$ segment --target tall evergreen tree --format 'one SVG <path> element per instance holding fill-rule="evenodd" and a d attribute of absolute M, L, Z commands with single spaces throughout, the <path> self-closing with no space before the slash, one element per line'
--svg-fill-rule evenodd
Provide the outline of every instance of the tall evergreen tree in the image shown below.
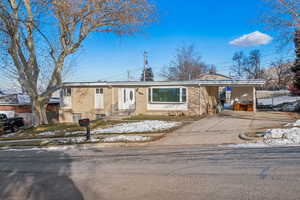
<path fill-rule="evenodd" d="M 297 29 L 295 32 L 294 40 L 295 48 L 296 58 L 293 68 L 292 66 L 292 70 L 294 74 L 294 84 L 295 88 L 296 88 L 300 90 L 300 29 Z"/>
<path fill-rule="evenodd" d="M 154 81 L 154 75 L 151 67 L 147 67 L 145 70 L 144 69 L 141 75 L 141 81 Z M 144 75 L 145 73 L 145 77 Z"/>

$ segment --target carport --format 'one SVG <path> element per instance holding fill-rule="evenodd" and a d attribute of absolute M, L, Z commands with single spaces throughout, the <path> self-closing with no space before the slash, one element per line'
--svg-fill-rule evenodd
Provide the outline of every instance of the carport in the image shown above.
<path fill-rule="evenodd" d="M 247 105 L 251 105 L 251 109 L 248 108 L 248 112 L 249 111 L 257 112 L 256 97 L 256 87 L 260 87 L 266 82 L 262 80 L 199 80 L 199 83 L 200 87 L 205 87 L 209 94 L 211 95 L 215 95 L 217 100 L 221 100 L 219 99 L 220 89 L 223 88 L 231 88 L 230 97 L 230 101 L 236 105 L 242 106 Z"/>

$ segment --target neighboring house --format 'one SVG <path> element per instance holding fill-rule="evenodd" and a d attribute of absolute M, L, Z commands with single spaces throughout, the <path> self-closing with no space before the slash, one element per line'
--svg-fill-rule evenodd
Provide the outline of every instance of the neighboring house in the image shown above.
<path fill-rule="evenodd" d="M 200 75 L 197 80 L 231 80 L 233 79 L 229 77 L 221 74 L 215 73 L 217 72 L 211 71 L 213 72 L 205 73 Z M 222 96 L 226 103 L 231 103 L 231 88 L 229 87 L 219 87 L 219 96 Z"/>
<path fill-rule="evenodd" d="M 61 107 L 59 113 L 59 118 L 60 122 L 76 122 L 81 118 L 89 118 L 92 120 L 105 116 L 116 115 L 137 115 L 141 114 L 150 115 L 187 115 L 191 116 L 215 113 L 217 105 L 219 101 L 219 87 L 231 87 L 232 91 L 231 95 L 234 100 L 238 102 L 252 102 L 254 111 L 256 111 L 256 105 L 255 88 L 264 84 L 264 81 L 258 80 L 232 80 L 228 79 L 224 80 L 212 79 L 208 80 L 177 81 L 155 82 L 71 82 L 63 84 L 61 100 Z"/>
<path fill-rule="evenodd" d="M 206 73 L 199 75 L 198 81 L 199 80 L 230 80 L 233 79 L 229 77 L 221 74 L 215 73 Z"/>
<path fill-rule="evenodd" d="M 1 94 L 0 97 L 0 113 L 4 113 L 5 114 L 9 117 L 23 117 L 26 125 L 31 125 L 32 123 L 33 116 L 32 115 L 32 108 L 30 99 L 28 95 L 20 94 Z M 57 122 L 58 120 L 58 114 L 60 99 L 58 98 L 52 98 L 47 106 L 47 115 L 49 120 L 53 122 Z"/>

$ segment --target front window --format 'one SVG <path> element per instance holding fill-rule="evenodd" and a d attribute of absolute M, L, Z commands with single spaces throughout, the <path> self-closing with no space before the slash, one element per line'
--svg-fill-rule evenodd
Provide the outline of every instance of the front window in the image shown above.
<path fill-rule="evenodd" d="M 186 92 L 186 88 L 153 88 L 149 89 L 149 98 L 150 102 L 155 103 L 182 103 L 186 102 L 187 98 Z"/>
<path fill-rule="evenodd" d="M 96 119 L 103 119 L 105 116 L 105 114 L 96 114 Z"/>
<path fill-rule="evenodd" d="M 78 122 L 82 117 L 81 113 L 73 113 L 73 121 L 74 123 L 78 123 Z"/>
<path fill-rule="evenodd" d="M 72 89 L 70 88 L 63 88 L 61 92 L 61 97 L 62 95 L 61 102 L 61 107 L 67 108 L 71 108 L 72 106 Z"/>
<path fill-rule="evenodd" d="M 96 90 L 96 94 L 103 94 L 103 88 L 97 88 Z"/>
<path fill-rule="evenodd" d="M 65 96 L 71 96 L 71 88 L 64 88 L 63 91 L 63 96 L 67 97 Z"/>
<path fill-rule="evenodd" d="M 124 88 L 124 94 L 123 99 L 124 97 L 123 101 L 124 99 L 124 103 L 126 103 L 126 90 Z"/>
<path fill-rule="evenodd" d="M 132 102 L 133 98 L 133 91 L 130 91 L 130 99 Z"/>

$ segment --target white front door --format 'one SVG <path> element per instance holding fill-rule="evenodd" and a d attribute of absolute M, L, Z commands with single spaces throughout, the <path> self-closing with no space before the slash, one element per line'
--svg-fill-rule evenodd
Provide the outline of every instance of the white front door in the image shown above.
<path fill-rule="evenodd" d="M 119 91 L 119 109 L 122 110 L 130 110 L 135 109 L 135 89 L 133 88 L 120 88 Z"/>
<path fill-rule="evenodd" d="M 104 109 L 104 97 L 103 90 L 104 92 L 103 88 L 97 88 L 95 91 L 95 108 L 98 109 Z"/>

